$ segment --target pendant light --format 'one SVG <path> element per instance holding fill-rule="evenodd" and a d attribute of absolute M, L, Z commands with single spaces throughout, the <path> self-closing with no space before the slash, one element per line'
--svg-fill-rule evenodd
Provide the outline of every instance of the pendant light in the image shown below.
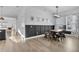
<path fill-rule="evenodd" d="M 1 11 L 0 20 L 4 20 L 3 13 L 3 6 L 1 6 Z"/>
<path fill-rule="evenodd" d="M 54 16 L 54 17 L 59 18 L 60 17 L 59 12 L 58 8 L 59 10 L 59 6 L 56 6 L 56 12 Z"/>

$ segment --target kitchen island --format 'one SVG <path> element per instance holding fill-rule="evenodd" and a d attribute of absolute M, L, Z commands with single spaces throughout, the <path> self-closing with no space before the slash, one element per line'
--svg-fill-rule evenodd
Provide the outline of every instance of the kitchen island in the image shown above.
<path fill-rule="evenodd" d="M 6 35 L 7 33 L 6 32 L 7 28 L 2 28 L 1 26 L 0 31 L 0 40 L 6 40 Z"/>

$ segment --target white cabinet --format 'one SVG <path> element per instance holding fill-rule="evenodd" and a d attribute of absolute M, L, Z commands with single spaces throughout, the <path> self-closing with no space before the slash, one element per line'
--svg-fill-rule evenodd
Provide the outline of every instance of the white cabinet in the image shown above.
<path fill-rule="evenodd" d="M 16 28 L 16 18 L 8 18 L 6 17 L 5 19 L 0 22 L 1 27 L 11 27 Z"/>
<path fill-rule="evenodd" d="M 66 19 L 66 29 L 67 31 L 71 31 L 73 33 L 77 33 L 78 29 L 78 25 L 77 27 L 78 21 L 78 16 L 76 15 L 69 15 L 71 16 L 67 16 Z"/>

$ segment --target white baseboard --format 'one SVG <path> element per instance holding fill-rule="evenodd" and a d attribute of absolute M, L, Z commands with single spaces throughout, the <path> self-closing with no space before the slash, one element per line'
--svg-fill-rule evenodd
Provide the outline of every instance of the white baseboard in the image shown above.
<path fill-rule="evenodd" d="M 31 37 L 25 38 L 26 40 L 31 39 L 32 39 L 40 37 L 44 37 L 44 34 L 40 35 L 39 35 Z"/>

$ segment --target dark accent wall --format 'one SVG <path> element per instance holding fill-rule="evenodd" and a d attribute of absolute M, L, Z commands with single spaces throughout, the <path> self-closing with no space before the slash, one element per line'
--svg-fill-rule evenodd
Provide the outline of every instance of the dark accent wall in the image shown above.
<path fill-rule="evenodd" d="M 63 29 L 66 30 L 66 25 L 63 25 Z"/>
<path fill-rule="evenodd" d="M 52 29 L 52 30 L 56 27 L 53 25 L 25 25 L 25 35 L 26 37 L 30 37 L 43 34 L 46 32 L 47 32 Z"/>

